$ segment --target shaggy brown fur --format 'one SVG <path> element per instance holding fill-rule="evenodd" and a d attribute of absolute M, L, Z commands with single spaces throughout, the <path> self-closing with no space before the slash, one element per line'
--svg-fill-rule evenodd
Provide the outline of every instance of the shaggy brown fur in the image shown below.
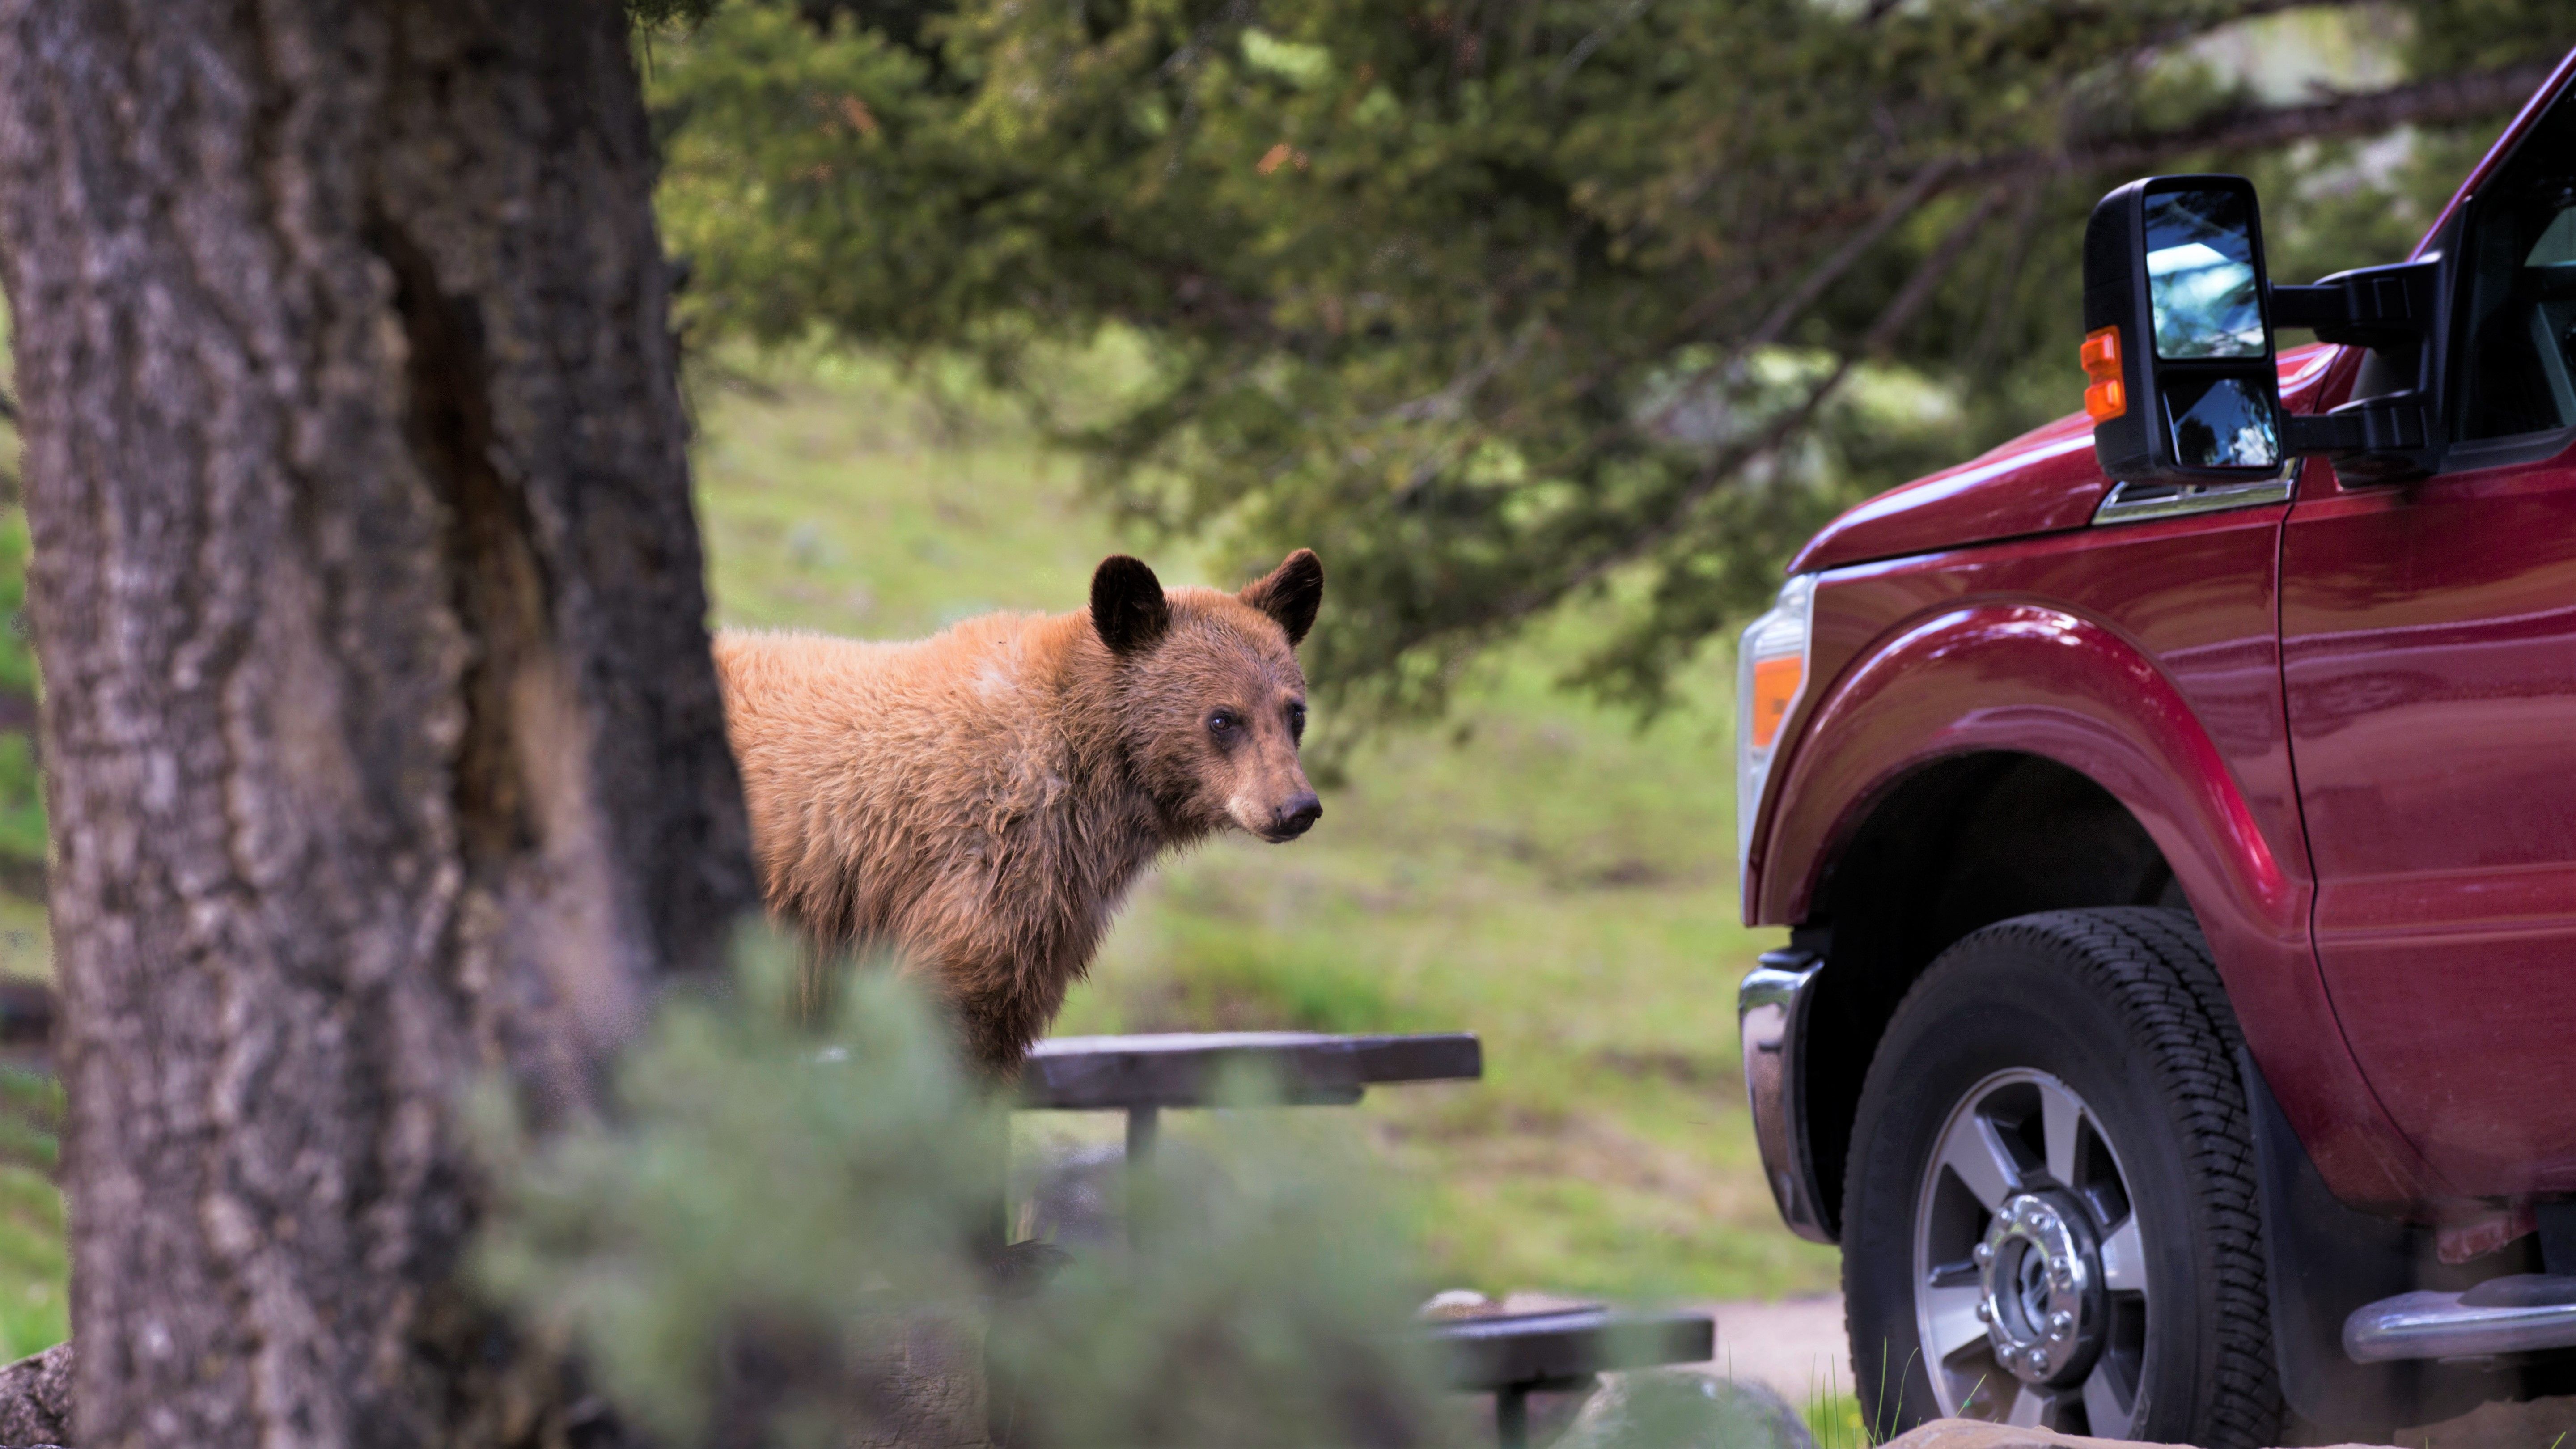
<path fill-rule="evenodd" d="M 733 746 L 741 764 L 768 906 L 824 947 L 891 946 L 953 1005 L 974 1059 L 1007 1073 L 1052 1020 L 1133 882 L 1163 852 L 1231 827 L 1280 843 L 1304 833 L 1321 811 L 1297 759 L 1306 683 L 1293 653 L 1319 606 L 1323 573 L 1314 553 L 1302 549 L 1236 595 L 1197 587 L 1166 591 L 1141 561 L 1112 556 L 1095 572 L 1089 611 L 1058 615 L 998 614 L 969 620 L 920 643 L 865 643 L 799 633 L 722 633 L 715 644 Z"/>

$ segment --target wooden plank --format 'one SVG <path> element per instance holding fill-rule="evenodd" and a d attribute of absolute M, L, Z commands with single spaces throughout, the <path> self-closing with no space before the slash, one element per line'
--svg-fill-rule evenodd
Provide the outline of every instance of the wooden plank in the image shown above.
<path fill-rule="evenodd" d="M 1481 1046 L 1474 1034 L 1341 1035 L 1282 1032 L 1246 1032 L 1052 1038 L 1035 1044 L 1021 1070 L 1019 1104 L 1025 1108 L 1071 1110 L 1207 1106 L 1232 1072 L 1243 1069 L 1269 1073 L 1286 1100 L 1300 1105 L 1355 1102 L 1368 1085 L 1435 1080 L 1472 1080 L 1481 1076 Z"/>

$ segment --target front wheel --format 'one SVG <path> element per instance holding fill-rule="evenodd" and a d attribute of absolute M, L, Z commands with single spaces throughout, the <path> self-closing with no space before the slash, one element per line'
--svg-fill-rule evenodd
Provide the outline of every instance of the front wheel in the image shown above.
<path fill-rule="evenodd" d="M 1971 1417 L 2101 1437 L 2248 1449 L 2275 1442 L 2283 1413 L 2270 1341 L 2250 1125 L 2235 1065 L 2236 1026 L 2202 939 L 2187 913 L 2150 907 L 2044 913 L 2001 923 L 1964 937 L 1927 970 L 1891 1019 L 1864 1083 L 1845 1182 L 1844 1285 L 1860 1405 L 1874 1429 L 1889 1434 L 1934 1417 Z"/>

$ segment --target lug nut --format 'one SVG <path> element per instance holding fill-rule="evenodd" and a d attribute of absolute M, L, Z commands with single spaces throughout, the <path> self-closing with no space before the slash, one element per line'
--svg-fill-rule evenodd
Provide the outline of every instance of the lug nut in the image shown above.
<path fill-rule="evenodd" d="M 2070 1336 L 2074 1325 L 2074 1315 L 2066 1310 L 2059 1310 L 2052 1313 L 2049 1317 L 2047 1325 L 2050 1339 L 2062 1341 Z"/>
<path fill-rule="evenodd" d="M 1993 1323 L 1995 1314 L 1993 1306 L 1989 1301 L 1981 1299 L 1975 1307 L 1975 1316 L 1982 1323 Z"/>
<path fill-rule="evenodd" d="M 1994 1247 L 1989 1243 L 1980 1241 L 1973 1250 L 1974 1261 L 1981 1267 L 1990 1264 L 1994 1256 Z"/>

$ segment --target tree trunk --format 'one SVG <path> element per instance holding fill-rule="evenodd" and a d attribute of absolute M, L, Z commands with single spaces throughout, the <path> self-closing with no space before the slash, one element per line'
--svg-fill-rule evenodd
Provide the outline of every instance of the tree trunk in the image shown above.
<path fill-rule="evenodd" d="M 460 1091 L 502 1073 L 541 1121 L 580 1116 L 663 975 L 714 965 L 730 917 L 755 901 L 738 782 L 722 729 L 651 196 L 652 153 L 620 9 L 609 0 L 0 0 L 0 261 L 14 310 L 54 850 L 51 899 L 65 1022 L 78 1442 L 86 1447 L 601 1443 L 558 1366 L 501 1330 L 455 1279 L 482 1197 L 457 1118 Z"/>

